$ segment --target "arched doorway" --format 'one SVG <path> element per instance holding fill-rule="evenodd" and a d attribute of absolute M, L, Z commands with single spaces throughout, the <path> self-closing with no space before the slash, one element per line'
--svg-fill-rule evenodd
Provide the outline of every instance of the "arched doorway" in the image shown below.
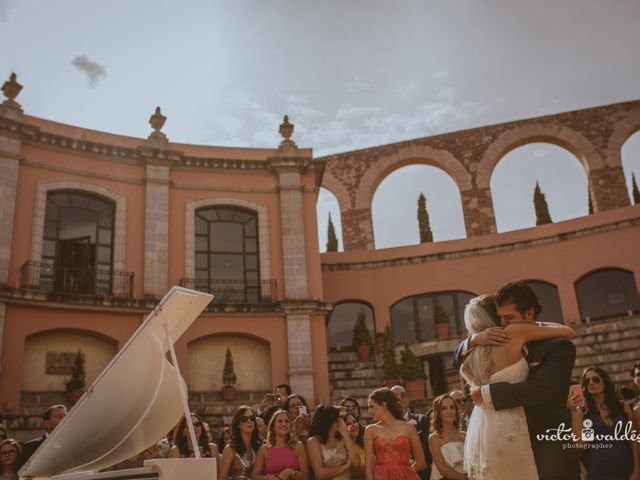
<path fill-rule="evenodd" d="M 349 349 L 353 347 L 352 341 L 353 329 L 358 316 L 362 311 L 365 315 L 365 320 L 373 339 L 375 332 L 375 327 L 374 312 L 371 306 L 366 302 L 354 300 L 339 303 L 335 305 L 328 322 L 328 327 L 329 345 L 331 349 Z"/>

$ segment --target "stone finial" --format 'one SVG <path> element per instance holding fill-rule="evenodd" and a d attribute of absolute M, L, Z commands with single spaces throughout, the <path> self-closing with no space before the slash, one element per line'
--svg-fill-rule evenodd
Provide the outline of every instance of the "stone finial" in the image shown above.
<path fill-rule="evenodd" d="M 294 130 L 295 125 L 290 123 L 289 120 L 288 115 L 285 115 L 284 118 L 283 122 L 280 126 L 279 128 L 279 132 L 285 141 L 289 141 L 292 134 Z"/>
<path fill-rule="evenodd" d="M 154 114 L 150 117 L 149 122 L 154 131 L 149 135 L 148 140 L 156 146 L 162 146 L 168 143 L 168 138 L 161 130 L 165 123 L 167 118 L 166 116 L 162 115 L 161 108 L 157 106 Z"/>
<path fill-rule="evenodd" d="M 8 81 L 5 81 L 2 87 L 2 91 L 7 98 L 8 99 L 3 102 L 3 106 L 22 111 L 21 107 L 15 100 L 15 99 L 23 88 L 23 86 L 17 82 L 17 77 L 16 73 L 12 73 Z"/>
<path fill-rule="evenodd" d="M 290 123 L 289 120 L 288 115 L 284 115 L 283 123 L 279 127 L 279 132 L 283 139 L 279 147 L 281 154 L 285 154 L 288 156 L 295 153 L 297 149 L 297 145 L 291 139 L 294 129 L 294 124 Z"/>

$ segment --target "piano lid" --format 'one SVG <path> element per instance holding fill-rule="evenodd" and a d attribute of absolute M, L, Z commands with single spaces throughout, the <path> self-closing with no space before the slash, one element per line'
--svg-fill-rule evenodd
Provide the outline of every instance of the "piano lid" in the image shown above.
<path fill-rule="evenodd" d="M 146 319 L 62 421 L 19 472 L 22 477 L 46 477 L 65 472 L 96 471 L 118 463 L 143 451 L 161 438 L 173 428 L 183 413 L 175 370 L 167 359 L 169 347 L 166 327 L 174 343 L 207 306 L 213 297 L 208 294 L 174 286 Z"/>

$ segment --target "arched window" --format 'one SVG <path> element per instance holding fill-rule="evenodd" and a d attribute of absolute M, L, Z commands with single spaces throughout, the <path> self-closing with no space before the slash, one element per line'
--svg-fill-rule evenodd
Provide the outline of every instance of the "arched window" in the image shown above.
<path fill-rule="evenodd" d="M 610 268 L 597 271 L 588 274 L 576 282 L 575 286 L 581 317 L 587 321 L 598 320 L 640 312 L 640 300 L 633 273 L 627 270 Z"/>
<path fill-rule="evenodd" d="M 436 301 L 443 307 L 449 320 L 449 331 L 451 336 L 456 336 L 464 333 L 464 309 L 469 300 L 477 295 L 461 291 L 445 292 L 422 294 L 406 298 L 393 305 L 390 310 L 391 322 L 395 343 L 412 343 L 431 340 L 436 338 L 436 332 L 434 316 Z"/>
<path fill-rule="evenodd" d="M 101 197 L 76 191 L 54 191 L 47 194 L 41 261 L 43 265 L 40 274 L 40 285 L 44 290 L 72 293 L 94 294 L 104 296 L 110 295 L 112 290 L 112 274 L 114 227 L 114 203 Z"/>
<path fill-rule="evenodd" d="M 536 280 L 527 280 L 525 283 L 533 289 L 543 309 L 542 313 L 539 315 L 538 320 L 544 322 L 564 323 L 558 290 L 556 286 L 547 282 Z"/>
<path fill-rule="evenodd" d="M 363 312 L 365 316 L 367 326 L 373 339 L 375 332 L 374 312 L 370 305 L 363 302 L 353 301 L 336 304 L 328 321 L 328 331 L 330 348 L 335 348 L 340 349 L 352 347 L 352 341 L 353 329 L 359 314 Z"/>
<path fill-rule="evenodd" d="M 214 206 L 195 210 L 195 288 L 214 294 L 216 303 L 248 304 L 257 303 L 260 299 L 260 284 L 257 213 L 253 211 L 231 206 Z"/>

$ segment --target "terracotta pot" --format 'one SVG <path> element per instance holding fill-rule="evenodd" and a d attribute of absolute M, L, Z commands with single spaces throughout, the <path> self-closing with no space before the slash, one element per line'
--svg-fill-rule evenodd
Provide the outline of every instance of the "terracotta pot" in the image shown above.
<path fill-rule="evenodd" d="M 223 402 L 224 401 L 235 401 L 235 400 L 237 396 L 237 391 L 235 387 L 231 386 L 224 386 L 222 389 L 221 394 Z"/>
<path fill-rule="evenodd" d="M 376 347 L 383 347 L 384 343 L 384 335 L 381 333 L 377 333 L 375 336 L 375 343 Z"/>
<path fill-rule="evenodd" d="M 67 402 L 72 406 L 75 405 L 82 395 L 83 394 L 83 390 L 78 388 L 79 389 L 75 389 L 67 390 L 66 393 Z"/>
<path fill-rule="evenodd" d="M 436 334 L 437 338 L 448 338 L 449 336 L 449 325 L 448 323 L 446 324 L 435 324 L 435 326 Z"/>
<path fill-rule="evenodd" d="M 357 348 L 358 357 L 360 361 L 365 362 L 369 361 L 370 357 L 371 347 L 371 345 L 358 345 Z"/>
<path fill-rule="evenodd" d="M 408 394 L 410 399 L 421 399 L 425 397 L 425 380 L 421 378 L 418 379 L 405 381 L 405 388 Z"/>

